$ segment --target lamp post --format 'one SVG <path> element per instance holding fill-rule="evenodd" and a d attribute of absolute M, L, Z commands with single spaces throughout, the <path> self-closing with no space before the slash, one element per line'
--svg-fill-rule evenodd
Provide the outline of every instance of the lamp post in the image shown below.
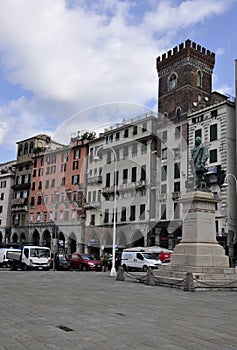
<path fill-rule="evenodd" d="M 110 146 L 106 146 L 113 152 L 114 160 L 114 193 L 113 212 L 113 233 L 112 252 L 112 266 L 110 274 L 110 276 L 116 276 L 115 260 L 115 256 L 116 236 L 116 219 L 117 199 L 117 156 L 115 150 Z M 98 153 L 101 148 L 103 148 L 103 145 L 97 148 L 95 157 L 92 159 L 96 160 L 99 160 Z"/>
<path fill-rule="evenodd" d="M 236 234 L 236 220 L 235 207 L 237 192 L 237 180 L 236 176 L 230 173 L 225 176 L 223 186 L 227 187 L 228 185 L 228 181 L 227 183 L 228 177 L 232 177 L 234 179 L 235 183 L 235 197 L 233 200 L 233 192 L 230 193 L 230 196 L 228 196 L 230 200 L 230 215 L 228 215 L 233 221 L 234 225 L 232 225 L 229 223 L 227 224 L 234 228 L 234 232 L 232 231 L 233 234 Z M 233 237 L 231 233 L 232 232 L 228 232 L 229 250 L 230 266 L 233 267 L 234 265 L 234 254 Z"/>

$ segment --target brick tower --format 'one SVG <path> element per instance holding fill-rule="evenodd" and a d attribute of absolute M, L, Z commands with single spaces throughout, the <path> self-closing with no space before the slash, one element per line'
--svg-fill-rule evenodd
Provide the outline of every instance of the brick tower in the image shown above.
<path fill-rule="evenodd" d="M 158 112 L 166 116 L 171 120 L 178 120 L 186 118 L 187 114 L 191 112 L 193 108 L 208 105 L 210 100 L 212 88 L 212 73 L 215 63 L 215 54 L 188 39 L 177 47 L 177 46 L 157 58 L 157 69 L 159 81 L 158 106 Z"/>

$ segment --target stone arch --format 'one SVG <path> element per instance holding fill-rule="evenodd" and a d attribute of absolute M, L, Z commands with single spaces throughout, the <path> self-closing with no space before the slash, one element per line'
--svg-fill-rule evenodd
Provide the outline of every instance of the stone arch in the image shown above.
<path fill-rule="evenodd" d="M 12 243 L 18 243 L 18 237 L 17 233 L 15 233 L 13 234 L 11 239 Z"/>
<path fill-rule="evenodd" d="M 169 75 L 168 80 L 168 91 L 171 91 L 177 88 L 178 80 L 178 74 L 175 72 L 173 72 Z"/>
<path fill-rule="evenodd" d="M 202 87 L 202 79 L 203 75 L 202 71 L 198 70 L 197 69 L 196 75 L 197 73 L 197 85 L 198 87 Z"/>
<path fill-rule="evenodd" d="M 34 230 L 32 237 L 32 244 L 35 245 L 39 245 L 40 241 L 40 235 L 38 231 L 36 230 Z"/>
<path fill-rule="evenodd" d="M 50 248 L 51 246 L 51 235 L 49 231 L 47 230 L 46 229 L 43 233 L 42 237 L 43 245 Z"/>
<path fill-rule="evenodd" d="M 88 243 L 88 250 L 89 254 L 93 255 L 95 258 L 99 259 L 100 257 L 100 249 L 101 245 L 99 237 L 96 232 L 92 232 L 90 235 Z"/>
<path fill-rule="evenodd" d="M 65 251 L 65 236 L 61 230 L 58 235 L 58 246 L 59 252 L 60 250 Z"/>
<path fill-rule="evenodd" d="M 121 232 L 118 236 L 118 243 L 119 247 L 122 247 L 127 246 L 127 241 L 126 236 L 124 232 Z"/>
<path fill-rule="evenodd" d="M 68 251 L 69 253 L 73 253 L 76 252 L 77 248 L 76 240 L 76 236 L 73 232 L 71 233 L 70 233 L 68 241 Z"/>
<path fill-rule="evenodd" d="M 110 232 L 106 232 L 104 235 L 103 240 L 105 248 L 108 247 L 112 247 L 113 243 L 112 234 Z"/>
<path fill-rule="evenodd" d="M 137 230 L 133 233 L 132 238 L 131 245 L 134 247 L 140 246 L 144 246 L 145 242 L 144 237 L 141 231 L 139 230 Z"/>

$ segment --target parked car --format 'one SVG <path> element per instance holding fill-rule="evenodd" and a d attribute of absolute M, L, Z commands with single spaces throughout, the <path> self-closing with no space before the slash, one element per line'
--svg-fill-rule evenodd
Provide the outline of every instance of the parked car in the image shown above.
<path fill-rule="evenodd" d="M 65 254 L 56 254 L 55 257 L 54 256 L 52 257 L 51 262 L 51 268 L 55 268 L 57 270 L 69 270 L 70 268 L 70 262 L 67 255 Z M 54 263 L 54 259 L 55 258 L 55 266 Z"/>
<path fill-rule="evenodd" d="M 74 269 L 78 269 L 83 271 L 92 270 L 97 271 L 101 271 L 102 269 L 102 262 L 93 258 L 91 255 L 87 254 L 85 254 L 75 253 L 71 255 L 69 259 L 70 263 L 70 268 Z"/>

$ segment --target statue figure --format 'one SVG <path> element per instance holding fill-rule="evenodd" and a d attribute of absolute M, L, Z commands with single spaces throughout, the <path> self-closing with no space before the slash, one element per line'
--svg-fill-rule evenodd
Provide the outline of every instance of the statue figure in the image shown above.
<path fill-rule="evenodd" d="M 202 189 L 207 187 L 204 179 L 204 175 L 207 171 L 208 170 L 205 165 L 207 161 L 208 157 L 208 147 L 203 144 L 201 144 L 201 139 L 200 137 L 196 137 L 195 142 L 195 146 L 192 151 L 191 156 L 192 154 L 192 168 L 194 176 L 194 189 Z"/>

